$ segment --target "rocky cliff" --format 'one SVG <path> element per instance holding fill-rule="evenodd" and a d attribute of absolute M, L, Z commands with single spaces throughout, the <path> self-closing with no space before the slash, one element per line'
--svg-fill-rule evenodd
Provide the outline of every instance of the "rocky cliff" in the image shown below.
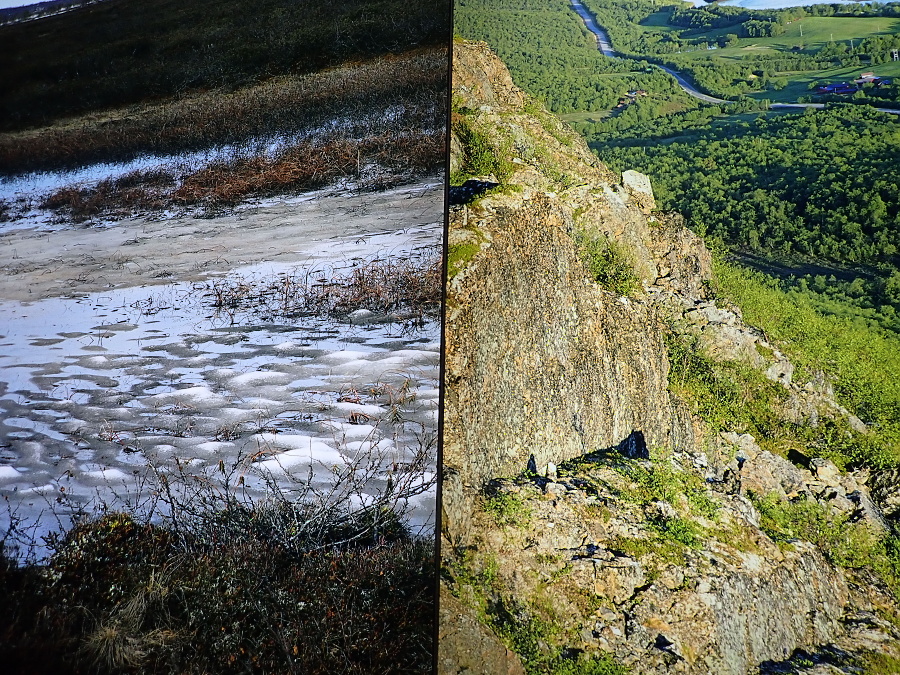
<path fill-rule="evenodd" d="M 788 357 L 742 320 L 739 309 L 710 296 L 711 259 L 702 241 L 683 227 L 677 215 L 656 213 L 650 181 L 636 172 L 614 175 L 591 154 L 581 138 L 514 86 L 506 69 L 484 44 L 455 44 L 451 166 L 457 187 L 450 218 L 447 304 L 442 507 L 443 564 L 440 670 L 445 673 L 590 672 L 698 673 L 787 672 L 803 659 L 831 668 L 854 667 L 860 653 L 889 660 L 897 655 L 894 597 L 883 581 L 863 565 L 838 564 L 832 534 L 876 542 L 892 527 L 870 497 L 863 476 L 847 475 L 825 460 L 793 462 L 738 430 L 713 426 L 675 392 L 670 355 L 674 345 L 751 370 L 778 391 L 778 415 L 799 425 L 835 418 L 850 433 L 865 433 L 864 425 L 833 401 L 824 382 L 796 383 Z M 822 526 L 823 536 L 797 536 L 798 513 Z"/>

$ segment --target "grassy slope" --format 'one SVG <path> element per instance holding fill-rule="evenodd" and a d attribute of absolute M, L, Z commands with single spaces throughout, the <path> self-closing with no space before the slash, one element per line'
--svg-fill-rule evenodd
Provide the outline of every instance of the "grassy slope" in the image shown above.
<path fill-rule="evenodd" d="M 280 76 L 233 91 L 216 90 L 186 95 L 177 100 L 166 100 L 107 110 L 41 128 L 0 134 L 0 174 L 75 167 L 94 161 L 126 161 L 147 152 L 165 154 L 204 149 L 216 144 L 242 145 L 254 137 L 293 133 L 325 126 L 332 120 L 341 120 L 374 133 L 386 133 L 394 129 L 437 129 L 443 126 L 444 113 L 440 103 L 444 95 L 447 61 L 444 49 L 426 48 L 331 68 L 319 73 Z M 389 122 L 383 111 L 392 107 L 399 110 Z"/>
<path fill-rule="evenodd" d="M 261 0 L 251 3 L 244 0 L 113 0 L 48 18 L 0 28 L 0 131 L 23 129 L 89 111 L 143 102 L 221 87 L 240 87 L 279 74 L 309 72 L 352 59 L 402 51 L 416 46 L 446 44 L 448 24 L 444 3 L 409 3 L 402 0 L 336 0 L 327 4 L 310 0 Z"/>

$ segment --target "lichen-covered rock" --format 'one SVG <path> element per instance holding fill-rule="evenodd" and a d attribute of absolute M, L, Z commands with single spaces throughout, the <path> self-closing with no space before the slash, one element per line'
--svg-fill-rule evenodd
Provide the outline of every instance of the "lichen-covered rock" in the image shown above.
<path fill-rule="evenodd" d="M 505 646 L 490 630 L 477 620 L 472 611 L 446 591 L 442 591 L 440 595 L 438 650 L 438 675 L 525 675 L 525 671 L 519 657 Z"/>
<path fill-rule="evenodd" d="M 690 420 L 668 393 L 668 362 L 657 319 L 649 307 L 617 297 L 589 282 L 567 230 L 565 209 L 546 196 L 537 195 L 515 209 L 503 208 L 485 218 L 483 229 L 490 228 L 490 245 L 468 264 L 464 286 L 450 294 L 447 328 L 444 463 L 459 471 L 464 483 L 477 487 L 493 477 L 523 472 L 532 456 L 538 467 L 560 462 L 600 448 L 615 447 L 629 441 L 645 447 L 683 447 L 694 442 Z"/>
<path fill-rule="evenodd" d="M 465 125 L 486 137 L 495 149 L 497 189 L 451 210 L 447 293 L 442 510 L 444 591 L 453 595 L 441 620 L 441 672 L 520 672 L 498 636 L 477 618 L 488 612 L 530 646 L 528 654 L 608 656 L 642 674 L 752 673 L 833 644 L 852 651 L 854 638 L 898 652 L 898 632 L 889 625 L 848 619 L 863 612 L 878 616 L 891 602 L 884 588 L 853 571 L 837 568 L 822 549 L 763 529 L 772 504 L 789 509 L 802 500 L 840 523 L 868 522 L 876 534 L 888 528 L 861 475 L 855 477 L 818 458 L 787 459 L 774 443 L 735 431 L 711 432 L 669 390 L 669 361 L 663 337 L 668 325 L 694 336 L 713 358 L 745 362 L 785 388 L 784 418 L 814 425 L 822 415 L 855 422 L 835 401 L 826 381 L 797 384 L 792 364 L 761 333 L 745 323 L 739 308 L 712 302 L 708 294 L 711 265 L 708 251 L 677 215 L 652 213 L 652 189 L 638 173 L 621 178 L 601 165 L 578 136 L 515 88 L 500 61 L 483 45 L 460 42 L 454 46 L 454 100 Z M 618 245 L 637 282 L 629 293 L 612 292 L 590 279 L 575 238 L 588 236 Z M 888 477 L 874 479 L 873 490 L 885 504 L 900 503 Z M 466 153 L 458 136 L 451 151 Z"/>
<path fill-rule="evenodd" d="M 875 473 L 870 479 L 868 485 L 874 498 L 880 506 L 885 516 L 894 519 L 900 518 L 900 469 L 892 469 Z"/>

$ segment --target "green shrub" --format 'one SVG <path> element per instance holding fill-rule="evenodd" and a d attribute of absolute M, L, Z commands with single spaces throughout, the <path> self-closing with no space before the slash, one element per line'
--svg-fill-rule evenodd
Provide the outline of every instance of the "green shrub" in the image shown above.
<path fill-rule="evenodd" d="M 628 295 L 638 289 L 638 281 L 629 257 L 622 247 L 602 235 L 595 234 L 577 233 L 576 241 L 582 261 L 590 277 L 601 286 L 622 296 Z"/>
<path fill-rule="evenodd" d="M 467 115 L 470 111 L 463 108 L 453 112 L 451 120 L 451 128 L 463 147 L 462 161 L 458 169 L 451 174 L 450 181 L 452 185 L 457 185 L 474 176 L 484 177 L 492 175 L 501 183 L 512 174 L 514 166 L 507 157 L 509 150 L 501 147 L 484 132 L 476 127 Z"/>
<path fill-rule="evenodd" d="M 678 542 L 689 548 L 699 548 L 702 541 L 702 530 L 693 522 L 684 518 L 654 518 L 649 521 L 650 525 L 661 534 Z"/>
<path fill-rule="evenodd" d="M 586 656 L 582 655 L 572 658 L 564 648 L 550 646 L 561 638 L 559 628 L 548 621 L 535 617 L 529 609 L 514 602 L 507 603 L 500 599 L 492 608 L 490 618 L 493 628 L 522 660 L 528 675 L 627 675 L 628 669 L 616 663 L 612 657 L 605 655 Z"/>
<path fill-rule="evenodd" d="M 510 525 L 520 527 L 527 526 L 531 520 L 531 510 L 520 496 L 510 493 L 500 493 L 489 497 L 485 500 L 484 509 L 495 521 L 497 525 L 502 526 Z"/>
<path fill-rule="evenodd" d="M 643 504 L 659 500 L 674 504 L 682 497 L 689 503 L 693 512 L 708 518 L 715 518 L 720 505 L 707 495 L 706 488 L 699 476 L 693 473 L 676 469 L 668 459 L 655 460 L 649 468 L 634 460 L 623 460 L 616 461 L 613 467 L 620 473 L 636 483 L 636 488 L 622 495 L 631 500 Z"/>

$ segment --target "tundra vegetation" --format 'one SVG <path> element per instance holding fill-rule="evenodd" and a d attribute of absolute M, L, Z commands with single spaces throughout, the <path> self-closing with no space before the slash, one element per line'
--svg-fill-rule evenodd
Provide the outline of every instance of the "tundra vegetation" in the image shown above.
<path fill-rule="evenodd" d="M 360 189 L 381 189 L 435 173 L 443 167 L 449 4 L 371 0 L 320 2 L 205 0 L 197 2 L 105 0 L 41 19 L 0 25 L 0 176 L 67 170 L 146 157 L 188 157 L 182 165 L 139 170 L 90 184 L 64 187 L 45 196 L 41 205 L 67 222 L 86 223 L 176 209 L 221 209 L 254 197 L 294 194 L 347 179 Z M 433 540 L 412 531 L 404 517 L 410 500 L 433 487 L 434 436 L 424 432 L 413 460 L 397 465 L 380 493 L 371 484 L 384 478 L 376 456 L 333 467 L 329 482 L 299 475 L 290 490 L 272 480 L 264 498 L 245 490 L 256 457 L 221 463 L 214 475 L 198 476 L 181 464 L 175 472 L 150 467 L 144 479 L 149 500 L 125 509 L 119 502 L 79 511 L 79 503 L 50 503 L 47 509 L 75 509 L 79 524 L 23 551 L 34 525 L 17 519 L 15 504 L 6 502 L 0 568 L 0 660 L 13 672 L 422 673 L 431 670 L 435 589 Z M 217 313 L 256 313 L 262 322 L 314 315 L 345 318 L 355 310 L 402 315 L 409 330 L 440 315 L 441 262 L 430 253 L 426 260 L 382 259 L 359 265 L 345 277 L 325 279 L 318 268 L 262 279 L 219 278 L 197 289 Z M 412 393 L 380 391 L 398 416 Z M 21 205 L 0 200 L 0 222 L 21 216 Z M 224 149 L 221 159 L 203 164 L 189 158 Z M 117 441 L 112 424 L 97 437 Z M 223 440 L 246 430 L 222 427 Z"/>
<path fill-rule="evenodd" d="M 51 17 L 0 27 L 5 48 L 0 58 L 0 97 L 4 107 L 0 132 L 0 175 L 72 169 L 96 163 L 126 162 L 146 156 L 174 157 L 228 148 L 226 156 L 203 167 L 196 163 L 142 171 L 85 188 L 67 187 L 47 196 L 42 206 L 81 220 L 192 205 L 231 205 L 242 198 L 313 189 L 346 176 L 371 189 L 391 185 L 437 170 L 442 164 L 446 67 L 446 16 L 422 5 L 354 0 L 330 7 L 275 0 L 251 7 L 242 1 L 181 4 L 162 0 L 136 5 L 110 0 Z M 13 204 L 3 203 L 0 217 L 15 218 Z"/>

